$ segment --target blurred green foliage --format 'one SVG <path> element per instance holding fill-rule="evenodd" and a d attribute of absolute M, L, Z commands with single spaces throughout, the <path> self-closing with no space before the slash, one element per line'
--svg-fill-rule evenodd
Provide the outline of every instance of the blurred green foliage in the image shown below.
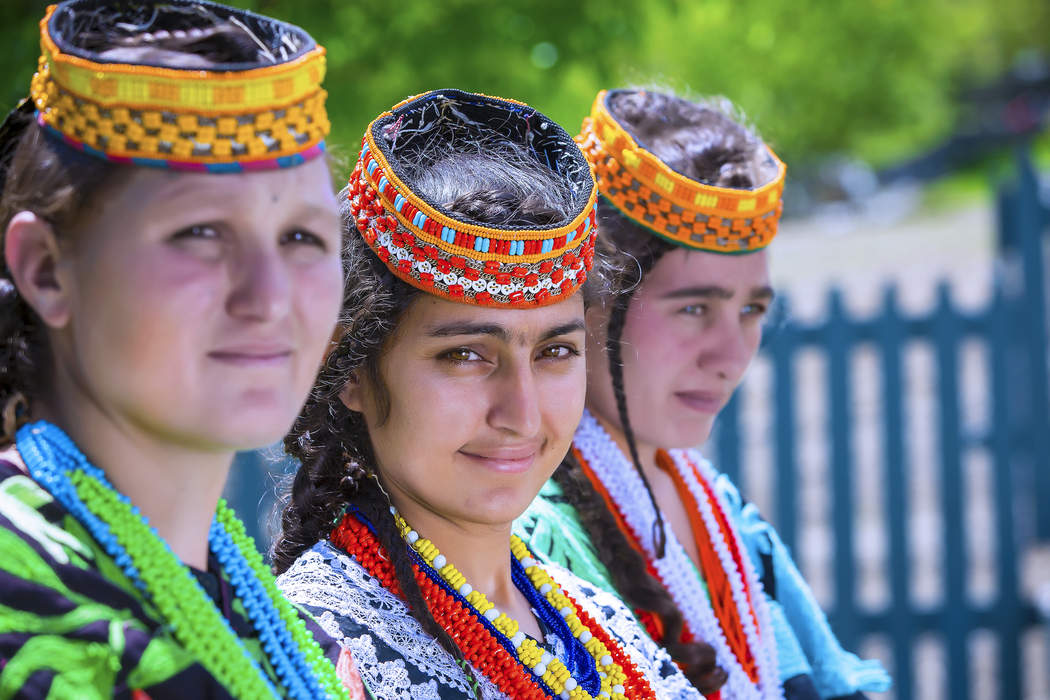
<path fill-rule="evenodd" d="M 598 89 L 628 84 L 661 85 L 696 95 L 721 94 L 733 100 L 788 162 L 804 162 L 832 152 L 846 152 L 877 164 L 887 164 L 937 142 L 952 130 L 957 113 L 956 92 L 963 86 L 991 78 L 1006 70 L 1020 50 L 1035 48 L 1050 53 L 1050 3 L 1045 0 L 798 0 L 650 0 L 644 3 L 609 0 L 401 0 L 389 3 L 352 0 L 236 0 L 232 3 L 303 25 L 329 49 L 329 108 L 334 127 L 332 140 L 352 150 L 369 119 L 405 96 L 433 88 L 456 87 L 516 98 L 532 104 L 575 132 Z M 26 0 L 4 0 L 0 9 L 0 40 L 8 51 L 2 88 L 5 107 L 24 94 L 37 57 L 37 23 L 45 3 Z"/>

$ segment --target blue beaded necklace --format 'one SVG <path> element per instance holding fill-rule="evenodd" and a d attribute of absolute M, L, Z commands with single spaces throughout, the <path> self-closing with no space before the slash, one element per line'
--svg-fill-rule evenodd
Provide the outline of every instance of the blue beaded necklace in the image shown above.
<path fill-rule="evenodd" d="M 563 663 L 582 688 L 593 696 L 598 696 L 600 689 L 600 680 L 593 658 L 580 641 L 572 633 L 564 619 L 530 581 L 521 563 L 511 554 L 511 570 L 513 583 L 525 596 L 543 624 L 559 637 L 569 657 Z M 512 657 L 516 655 L 514 644 L 485 615 L 479 614 L 462 593 L 453 587 L 421 556 L 413 548 L 407 547 L 409 556 L 432 582 L 444 590 L 447 595 L 456 600 L 482 624 L 508 652 Z M 360 520 L 376 536 L 375 526 L 355 505 L 349 504 L 344 510 Z M 529 674 L 546 693 L 552 697 L 557 696 L 545 681 L 530 668 L 526 668 Z"/>
<path fill-rule="evenodd" d="M 82 524 L 137 588 L 151 599 L 160 588 L 180 588 L 181 599 L 199 605 L 204 597 L 213 622 L 217 618 L 218 634 L 235 643 L 258 678 L 238 685 L 246 690 L 265 688 L 269 697 L 282 697 L 281 693 L 250 653 L 186 566 L 182 565 L 147 520 L 127 498 L 113 487 L 99 468 L 91 464 L 64 432 L 50 423 L 40 421 L 23 426 L 17 433 L 17 447 L 33 479 L 43 487 Z M 226 573 L 258 635 L 262 646 L 287 696 L 303 700 L 328 697 L 347 697 L 334 671 L 290 604 L 280 596 L 272 582 L 267 587 L 263 577 L 269 575 L 260 555 L 231 511 L 220 501 L 209 532 L 209 547 Z M 145 535 L 161 542 L 165 566 L 175 565 L 181 572 L 180 580 L 152 581 L 130 554 L 107 520 L 92 510 L 82 494 L 91 489 L 101 488 L 126 507 Z M 179 633 L 174 620 L 167 620 L 174 632 Z M 208 658 L 200 661 L 212 672 Z"/>

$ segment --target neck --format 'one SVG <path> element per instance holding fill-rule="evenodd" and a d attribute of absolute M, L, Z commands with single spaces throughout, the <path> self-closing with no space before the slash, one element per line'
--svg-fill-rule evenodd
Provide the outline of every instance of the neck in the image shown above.
<path fill-rule="evenodd" d="M 446 558 L 464 575 L 471 586 L 480 591 L 496 606 L 509 613 L 519 607 L 521 597 L 512 580 L 510 560 L 510 547 L 511 523 L 489 524 L 454 521 L 434 512 L 429 507 L 391 489 L 391 497 L 400 514 L 420 536 L 431 540 Z"/>
<path fill-rule="evenodd" d="M 207 569 L 208 549 L 208 532 L 232 462 L 233 452 L 191 448 L 174 440 L 167 440 L 147 427 L 106 411 L 73 387 L 72 383 L 65 383 L 65 388 L 54 391 L 51 400 L 38 405 L 34 410 L 34 418 L 48 420 L 65 431 L 91 463 L 102 469 L 115 488 L 135 505 L 183 563 L 201 569 Z"/>

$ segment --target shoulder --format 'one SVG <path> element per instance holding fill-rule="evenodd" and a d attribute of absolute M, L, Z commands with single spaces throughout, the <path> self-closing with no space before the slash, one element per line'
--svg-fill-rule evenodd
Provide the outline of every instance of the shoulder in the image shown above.
<path fill-rule="evenodd" d="M 576 508 L 566 500 L 560 487 L 553 479 L 549 479 L 523 515 L 514 521 L 513 530 L 522 540 L 537 559 L 565 567 L 581 578 L 607 590 L 615 590 L 608 571 L 602 562 L 587 532 L 580 521 Z"/>
<path fill-rule="evenodd" d="M 664 649 L 652 641 L 634 615 L 619 598 L 582 579 L 563 567 L 545 563 L 543 567 L 571 598 L 593 618 L 595 622 L 616 640 L 649 682 L 657 698 L 701 698 L 699 694 L 678 668 Z"/>
<path fill-rule="evenodd" d="M 0 629 L 0 686 L 16 683 L 25 697 L 42 697 L 67 690 L 92 688 L 106 697 L 121 687 L 147 687 L 165 679 L 137 668 L 139 660 L 148 652 L 156 656 L 167 643 L 158 623 L 149 616 L 131 584 L 85 530 L 44 489 L 9 461 L 0 462 Z M 163 653 L 168 660 L 165 671 L 168 677 L 185 669 L 190 662 L 179 648 L 172 646 Z M 56 654 L 63 662 L 55 664 Z"/>
<path fill-rule="evenodd" d="M 470 696 L 470 686 L 464 671 L 422 627 L 399 598 L 388 591 L 355 560 L 326 541 L 322 541 L 299 557 L 288 570 L 277 579 L 278 586 L 289 599 L 306 609 L 326 632 L 340 641 L 351 653 L 363 680 L 376 697 L 393 700 L 460 698 Z M 487 694 L 492 689 L 483 682 L 482 687 Z"/>

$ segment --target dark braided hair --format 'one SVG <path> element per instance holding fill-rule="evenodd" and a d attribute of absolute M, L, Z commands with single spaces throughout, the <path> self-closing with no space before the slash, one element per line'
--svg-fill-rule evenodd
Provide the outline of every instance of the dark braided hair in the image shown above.
<path fill-rule="evenodd" d="M 624 90 L 610 93 L 608 108 L 636 141 L 676 171 L 698 181 L 723 187 L 750 188 L 767 182 L 777 173 L 767 162 L 765 146 L 759 138 L 738 123 L 727 103 L 715 102 L 696 103 L 669 94 L 637 90 Z M 708 695 L 724 685 L 728 675 L 716 665 L 714 648 L 702 641 L 682 642 L 683 617 L 663 585 L 647 572 L 644 559 L 630 544 L 600 494 L 596 493 L 571 452 L 553 475 L 568 502 L 576 509 L 582 524 L 621 597 L 632 609 L 649 612 L 659 618 L 663 631 L 661 642 L 697 689 Z M 663 518 L 641 463 L 629 415 L 623 368 L 622 335 L 631 301 L 647 275 L 665 254 L 678 247 L 625 218 L 607 199 L 599 199 L 600 246 L 620 274 L 616 281 L 616 294 L 610 301 L 605 346 L 618 417 L 632 460 L 656 512 L 652 533 L 658 557 L 663 557 L 666 538 Z"/>
<path fill-rule="evenodd" d="M 62 21 L 73 25 L 66 34 L 70 50 L 99 52 L 111 60 L 181 66 L 189 63 L 202 68 L 258 60 L 259 44 L 247 26 L 239 26 L 217 15 L 209 3 L 166 4 L 97 2 L 63 10 Z M 0 127 L 0 252 L 8 225 L 16 214 L 28 210 L 50 224 L 61 244 L 68 244 L 71 231 L 89 207 L 100 201 L 106 190 L 130 178 L 136 166 L 118 165 L 79 151 L 50 136 L 35 122 L 33 101 L 27 100 L 9 114 Z M 51 360 L 46 327 L 17 290 L 4 256 L 0 253 L 0 411 L 3 415 L 0 446 L 13 442 L 16 425 L 27 418 L 33 402 L 46 394 Z"/>
<path fill-rule="evenodd" d="M 285 441 L 286 451 L 301 463 L 281 518 L 282 530 L 271 552 L 275 572 L 282 573 L 309 547 L 328 536 L 338 515 L 349 505 L 356 507 L 374 525 L 377 537 L 394 566 L 397 581 L 413 617 L 459 662 L 466 663 L 462 652 L 429 611 L 412 569 L 409 549 L 398 530 L 384 490 L 364 416 L 347 408 L 338 396 L 352 374 L 372 390 L 380 422 L 389 417 L 390 401 L 380 370 L 380 360 L 403 315 L 421 292 L 394 276 L 356 230 L 346 191 L 341 194 L 346 239 L 343 252 L 345 288 L 340 334 L 297 421 Z M 411 156 L 411 162 L 402 165 L 404 176 L 416 193 L 455 218 L 489 226 L 549 227 L 570 218 L 579 201 L 554 172 L 516 143 L 491 139 L 482 143 L 461 138 L 462 124 L 451 124 L 457 140 L 432 135 L 433 148 Z M 601 257 L 597 255 L 584 290 L 604 284 L 607 277 Z M 383 136 L 393 143 L 399 134 L 392 132 Z M 450 141 L 456 150 L 448 153 Z"/>

